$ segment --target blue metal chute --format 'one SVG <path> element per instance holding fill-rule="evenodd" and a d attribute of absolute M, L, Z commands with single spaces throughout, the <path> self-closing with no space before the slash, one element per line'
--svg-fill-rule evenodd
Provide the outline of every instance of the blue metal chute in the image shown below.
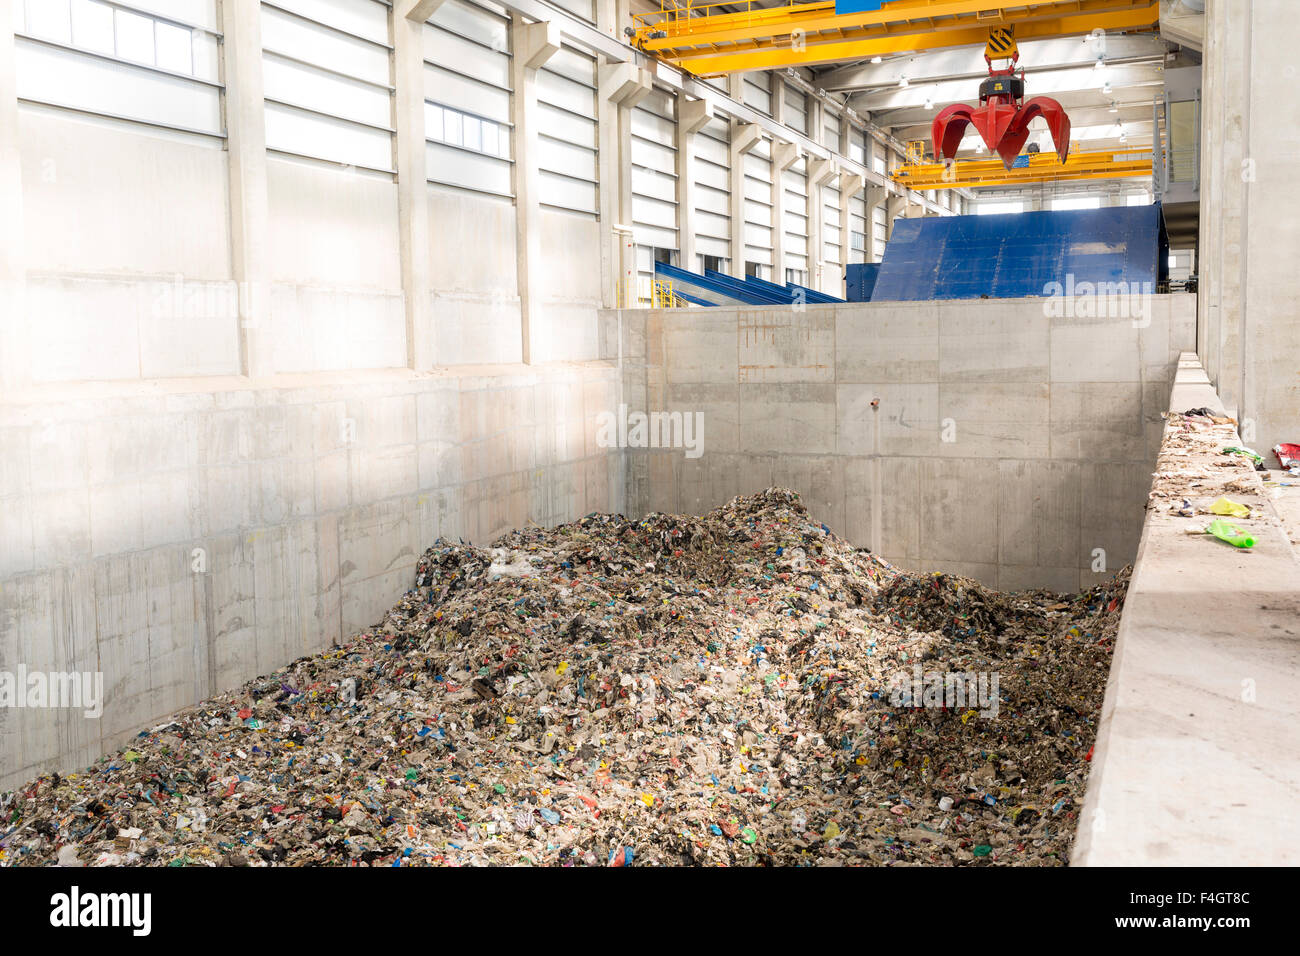
<path fill-rule="evenodd" d="M 794 297 L 781 287 L 773 287 L 769 284 L 759 285 L 745 279 L 739 279 L 714 270 L 705 270 L 705 276 L 725 287 L 734 290 L 737 294 L 750 297 L 751 304 L 791 304 Z"/>
<path fill-rule="evenodd" d="M 1159 205 L 1081 210 L 1045 211 L 983 216 L 937 217 L 897 220 L 869 300 L 874 301 L 914 301 L 940 299 L 1033 297 L 1067 293 L 1083 283 L 1153 293 L 1167 272 L 1167 243 Z"/>
<path fill-rule="evenodd" d="M 769 305 L 789 304 L 793 299 L 787 294 L 778 295 L 766 290 L 760 290 L 740 280 L 711 271 L 703 275 L 665 263 L 655 262 L 655 276 L 669 281 L 674 295 L 699 305 L 719 306 L 734 305 Z"/>
<path fill-rule="evenodd" d="M 792 283 L 783 286 L 750 276 L 741 279 L 713 270 L 706 270 L 702 275 L 677 266 L 655 262 L 655 276 L 671 283 L 671 288 L 674 295 L 693 304 L 709 306 L 734 305 L 791 305 L 798 301 L 810 304 L 828 304 L 841 303 L 845 300 Z"/>
<path fill-rule="evenodd" d="M 845 300 L 793 283 L 788 283 L 784 286 L 753 276 L 745 276 L 745 283 L 785 294 L 789 303 L 795 301 L 796 295 L 801 292 L 804 302 L 811 304 L 828 304 L 841 303 Z"/>

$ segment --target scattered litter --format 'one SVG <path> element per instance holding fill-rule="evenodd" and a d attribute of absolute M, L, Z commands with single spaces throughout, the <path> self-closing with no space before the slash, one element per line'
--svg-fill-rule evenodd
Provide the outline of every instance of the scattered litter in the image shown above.
<path fill-rule="evenodd" d="M 1260 471 L 1267 471 L 1263 457 L 1258 454 L 1251 449 L 1233 446 L 1222 448 L 1221 453 L 1225 455 L 1238 455 L 1251 459 L 1254 464 L 1255 470 Z"/>
<path fill-rule="evenodd" d="M 1210 505 L 1209 512 L 1217 515 L 1246 518 L 1251 516 L 1251 509 L 1247 505 L 1232 501 L 1225 497 L 1220 497 Z"/>
<path fill-rule="evenodd" d="M 1226 424 L 1237 425 L 1236 420 L 1229 417 L 1216 414 L 1213 410 L 1207 407 L 1199 407 L 1201 408 L 1190 409 L 1182 414 L 1185 416 L 1209 418 L 1214 424 Z"/>
<path fill-rule="evenodd" d="M 1300 475 L 1300 445 L 1289 443 L 1281 443 L 1273 447 L 1274 453 L 1283 469 L 1293 474 Z"/>
<path fill-rule="evenodd" d="M 1238 548 L 1252 548 L 1255 543 L 1255 539 L 1235 525 L 1221 519 L 1216 519 L 1205 529 L 1205 533 L 1212 535 L 1217 538 Z"/>
<path fill-rule="evenodd" d="M 655 514 L 638 521 L 599 513 L 556 528 L 514 531 L 488 549 L 439 541 L 421 556 L 412 589 L 366 634 L 181 712 L 79 774 L 46 774 L 0 798 L 0 865 L 640 865 L 1064 864 L 1072 843 L 1129 572 L 1083 594 L 999 593 L 956 575 L 906 573 L 833 535 L 787 490 L 740 497 L 701 518 Z M 981 716 L 979 704 L 891 693 L 899 674 L 996 674 L 997 717 Z"/>

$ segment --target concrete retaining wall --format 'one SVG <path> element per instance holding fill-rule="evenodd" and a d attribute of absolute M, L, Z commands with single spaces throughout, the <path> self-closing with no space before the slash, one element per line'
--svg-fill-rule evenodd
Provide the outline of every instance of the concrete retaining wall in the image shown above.
<path fill-rule="evenodd" d="M 704 455 L 692 460 L 676 449 L 628 451 L 628 506 L 633 511 L 705 511 L 738 494 L 780 484 L 794 488 L 835 531 L 907 568 L 952 570 L 1004 589 L 1042 586 L 1072 592 L 1134 560 L 1149 477 L 1160 438 L 1162 413 L 1179 352 L 1195 345 L 1195 298 L 1151 296 L 1149 320 L 1062 317 L 1087 310 L 1072 300 L 985 300 L 744 309 L 726 308 L 602 313 L 611 355 L 620 348 L 629 410 L 702 412 L 705 426 Z"/>
<path fill-rule="evenodd" d="M 287 377 L 260 383 L 241 378 L 53 386 L 6 398 L 0 416 L 0 671 L 98 671 L 104 673 L 105 709 L 101 719 L 86 719 L 80 710 L 0 708 L 0 789 L 47 769 L 83 766 L 168 713 L 364 630 L 412 584 L 415 560 L 439 535 L 482 543 L 529 522 L 555 524 L 594 511 L 622 510 L 622 462 L 618 451 L 595 446 L 595 416 L 617 403 L 617 370 L 607 363 L 455 369 L 428 375 L 401 370 Z"/>

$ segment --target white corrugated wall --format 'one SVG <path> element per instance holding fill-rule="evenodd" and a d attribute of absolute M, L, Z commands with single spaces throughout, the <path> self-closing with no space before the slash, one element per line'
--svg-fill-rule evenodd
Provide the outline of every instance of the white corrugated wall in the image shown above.
<path fill-rule="evenodd" d="M 696 251 L 698 255 L 716 256 L 725 260 L 729 258 L 731 233 L 729 172 L 730 166 L 730 129 L 727 117 L 719 117 L 711 121 L 695 135 L 693 165 L 696 207 L 695 211 Z M 682 264 L 688 268 L 699 269 L 699 263 Z"/>
<path fill-rule="evenodd" d="M 427 175 L 430 182 L 505 197 L 513 195 L 511 161 L 512 154 L 510 37 L 509 20 L 503 14 L 464 0 L 446 0 L 424 27 Z"/>
<path fill-rule="evenodd" d="M 539 114 L 538 165 L 540 172 L 540 200 L 541 204 L 596 216 L 599 207 L 597 163 L 598 143 L 596 63 L 594 57 L 565 44 L 537 73 Z"/>
<path fill-rule="evenodd" d="M 674 104 L 672 94 L 662 89 L 656 88 L 631 110 L 631 177 L 634 239 L 637 249 L 637 269 L 641 280 L 638 295 L 648 297 L 648 283 L 653 274 L 653 249 L 677 250 L 676 167 Z"/>
<path fill-rule="evenodd" d="M 778 274 L 776 281 L 785 281 L 785 270 L 792 270 L 797 274 L 795 280 L 805 284 L 808 280 L 808 240 L 807 158 L 801 158 L 782 174 L 783 219 L 784 235 L 784 261 L 781 265 L 782 272 Z"/>

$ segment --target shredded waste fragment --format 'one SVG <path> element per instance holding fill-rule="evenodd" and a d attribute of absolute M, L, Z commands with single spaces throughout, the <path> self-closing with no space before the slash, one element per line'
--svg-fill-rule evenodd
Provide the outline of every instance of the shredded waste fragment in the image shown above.
<path fill-rule="evenodd" d="M 1065 864 L 1072 843 L 1129 572 L 1070 598 L 1045 592 L 999 593 L 956 575 L 906 573 L 828 532 L 789 490 L 738 497 L 702 518 L 652 514 L 639 521 L 599 513 L 560 527 L 511 532 L 489 549 L 438 541 L 419 560 L 414 586 L 368 633 L 182 712 L 81 773 L 43 776 L 0 798 L 0 863 L 7 865 L 721 865 Z"/>

